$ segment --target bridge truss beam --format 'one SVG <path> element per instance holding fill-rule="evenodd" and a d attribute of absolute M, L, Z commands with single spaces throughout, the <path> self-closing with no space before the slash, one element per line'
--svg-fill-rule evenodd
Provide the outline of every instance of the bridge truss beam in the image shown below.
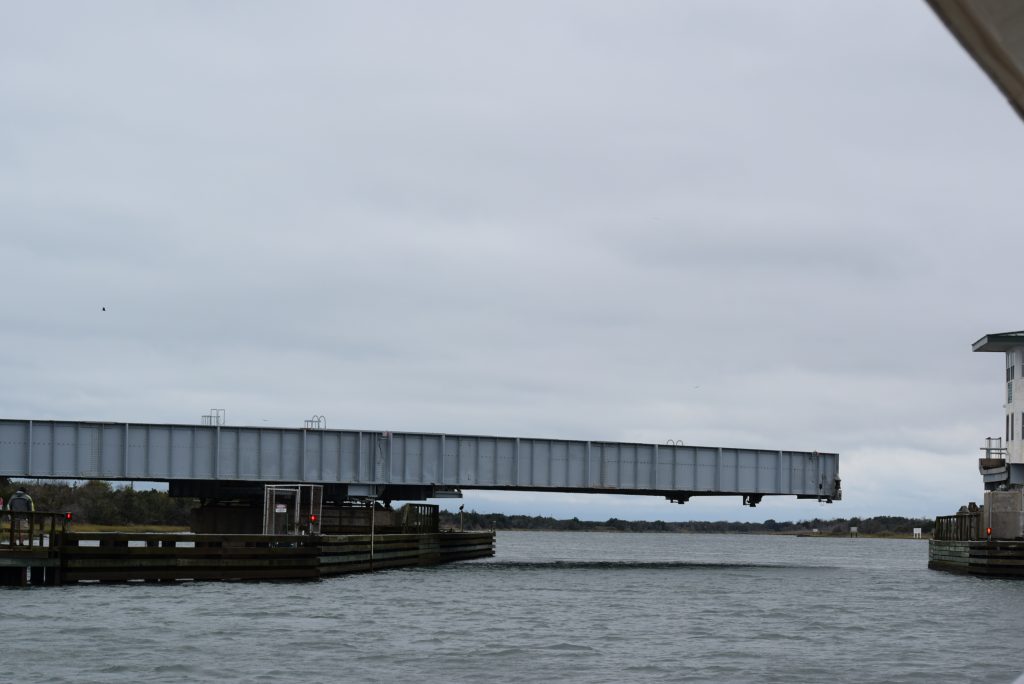
<path fill-rule="evenodd" d="M 174 424 L 141 424 L 98 422 L 0 419 L 0 477 L 168 481 L 182 494 L 213 486 L 252 483 L 297 482 L 323 484 L 348 496 L 386 496 L 414 499 L 471 489 L 490 489 L 657 495 L 681 502 L 695 495 L 740 495 L 751 506 L 767 495 L 786 495 L 830 501 L 841 498 L 837 453 L 828 453 L 612 442 L 398 432 Z"/>

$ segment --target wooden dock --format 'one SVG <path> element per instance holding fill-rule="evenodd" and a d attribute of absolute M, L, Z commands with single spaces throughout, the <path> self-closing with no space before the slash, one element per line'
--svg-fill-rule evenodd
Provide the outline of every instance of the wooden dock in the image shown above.
<path fill-rule="evenodd" d="M 1016 540 L 930 540 L 928 568 L 962 574 L 979 575 L 997 577 L 1011 577 L 1024 578 L 1024 541 Z"/>
<path fill-rule="evenodd" d="M 937 517 L 932 539 L 929 543 L 928 568 L 954 573 L 1007 578 L 1024 578 L 1024 539 L 989 539 L 983 526 L 983 519 L 980 512 L 965 507 L 955 515 Z"/>
<path fill-rule="evenodd" d="M 410 534 L 302 535 L 163 534 L 143 533 L 55 533 L 50 544 L 30 547 L 0 546 L 0 585 L 61 585 L 81 582 L 182 581 L 224 580 L 312 580 L 341 574 L 403 567 L 422 566 L 494 556 L 495 532 L 443 532 Z"/>

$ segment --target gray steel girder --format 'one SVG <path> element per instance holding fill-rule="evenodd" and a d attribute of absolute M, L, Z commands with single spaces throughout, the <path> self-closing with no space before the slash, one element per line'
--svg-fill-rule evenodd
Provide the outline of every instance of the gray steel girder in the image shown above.
<path fill-rule="evenodd" d="M 293 482 L 358 485 L 407 486 L 466 489 L 538 490 L 630 494 L 659 494 L 682 499 L 694 495 L 792 495 L 809 498 L 840 499 L 837 453 L 828 453 L 528 438 L 346 430 L 0 419 L 0 476 L 74 479 Z"/>

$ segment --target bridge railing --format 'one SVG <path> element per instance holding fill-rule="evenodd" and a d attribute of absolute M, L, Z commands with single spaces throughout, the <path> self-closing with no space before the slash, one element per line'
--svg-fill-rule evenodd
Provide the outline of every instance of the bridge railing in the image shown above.
<path fill-rule="evenodd" d="M 35 511 L 26 512 L 18 511 L 2 511 L 0 515 L 0 541 L 4 542 L 11 547 L 20 546 L 29 548 L 45 546 L 43 537 L 47 535 L 52 545 L 56 535 L 66 533 L 70 518 L 69 513 L 62 513 Z"/>
<path fill-rule="evenodd" d="M 980 513 L 974 512 L 969 512 L 946 516 L 940 516 L 936 518 L 933 539 L 947 541 L 971 541 L 980 539 Z"/>

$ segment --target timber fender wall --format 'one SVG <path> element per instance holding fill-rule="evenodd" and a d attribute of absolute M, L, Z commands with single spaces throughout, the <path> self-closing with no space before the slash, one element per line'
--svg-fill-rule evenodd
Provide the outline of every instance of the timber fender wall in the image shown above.
<path fill-rule="evenodd" d="M 56 540 L 54 546 L 31 550 L 3 549 L 0 553 L 0 584 L 11 585 L 39 584 L 54 585 L 93 581 L 108 582 L 202 580 L 308 580 L 348 573 L 393 568 L 432 565 L 494 556 L 495 532 L 489 531 L 415 534 L 299 536 L 93 533 L 66 533 Z"/>
<path fill-rule="evenodd" d="M 928 568 L 963 574 L 999 577 L 1015 577 L 1024 578 L 1024 541 L 1014 540 L 968 541 L 956 541 L 930 540 Z"/>

